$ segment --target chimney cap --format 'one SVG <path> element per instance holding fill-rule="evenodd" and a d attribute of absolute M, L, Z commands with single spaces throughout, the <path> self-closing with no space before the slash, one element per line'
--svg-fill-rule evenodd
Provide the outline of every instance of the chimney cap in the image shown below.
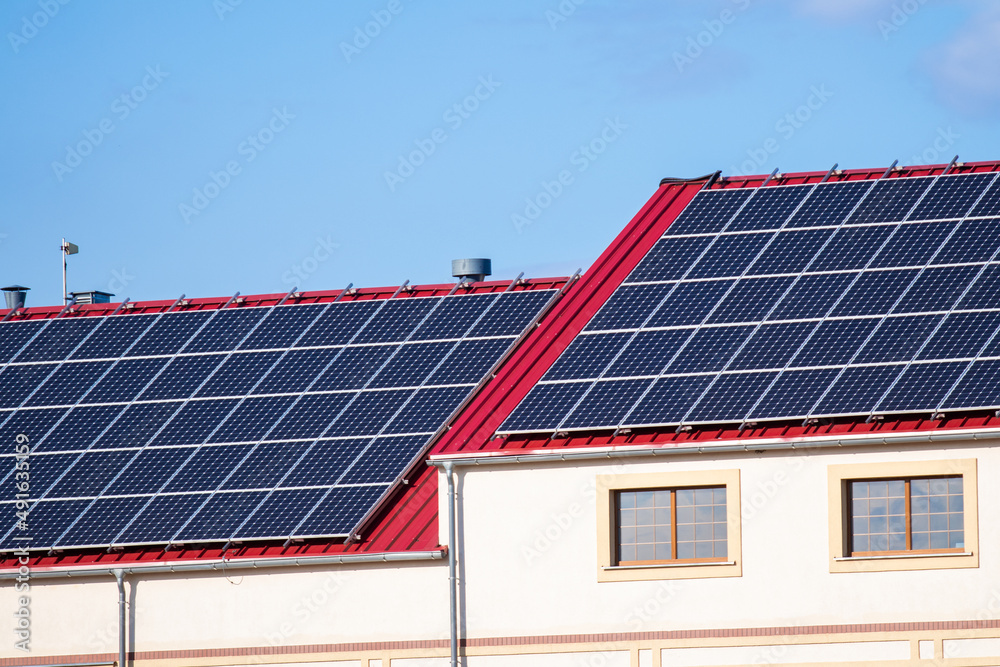
<path fill-rule="evenodd" d="M 74 300 L 77 305 L 97 304 L 104 303 L 109 303 L 111 297 L 116 296 L 112 293 L 106 292 L 99 290 L 89 290 L 85 291 L 79 291 L 71 292 L 70 295 Z"/>
<path fill-rule="evenodd" d="M 22 292 L 30 290 L 30 288 L 25 286 L 17 285 L 14 285 L 0 288 L 0 290 L 7 292 Z"/>

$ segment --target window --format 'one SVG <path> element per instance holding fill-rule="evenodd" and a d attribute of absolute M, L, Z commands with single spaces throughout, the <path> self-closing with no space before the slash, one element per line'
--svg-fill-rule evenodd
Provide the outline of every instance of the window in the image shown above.
<path fill-rule="evenodd" d="M 851 511 L 851 555 L 878 555 L 897 552 L 964 552 L 964 528 L 963 485 L 961 476 L 851 481 L 849 486 Z"/>
<path fill-rule="evenodd" d="M 675 561 L 725 561 L 727 557 L 727 518 L 726 487 L 715 487 L 617 491 L 618 565 L 654 564 Z"/>
<path fill-rule="evenodd" d="M 976 459 L 946 459 L 933 461 L 874 462 L 828 466 L 829 490 L 830 572 L 914 570 L 979 567 L 977 464 Z"/>
<path fill-rule="evenodd" d="M 741 576 L 740 470 L 707 470 L 685 471 L 673 470 L 669 472 L 597 475 L 597 581 L 604 582 Z"/>

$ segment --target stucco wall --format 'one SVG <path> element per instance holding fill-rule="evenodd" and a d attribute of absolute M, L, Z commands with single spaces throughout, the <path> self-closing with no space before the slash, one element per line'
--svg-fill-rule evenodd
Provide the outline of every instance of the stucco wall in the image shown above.
<path fill-rule="evenodd" d="M 905 449 L 818 450 L 811 452 L 666 457 L 586 463 L 462 467 L 463 555 L 467 631 L 470 636 L 497 636 L 539 633 L 583 633 L 797 625 L 958 620 L 1000 617 L 1000 449 L 983 446 L 923 447 Z M 883 572 L 830 573 L 827 470 L 830 465 L 976 458 L 978 470 L 979 530 L 981 561 L 979 568 Z M 742 545 L 730 545 L 742 551 L 741 577 L 599 583 L 597 579 L 596 482 L 601 475 L 736 469 L 740 470 Z"/>
<path fill-rule="evenodd" d="M 460 467 L 462 635 L 472 639 L 733 628 L 1000 619 L 1000 448 L 971 444 L 946 447 L 869 448 L 601 460 L 592 462 Z M 437 648 L 413 655 L 448 655 L 448 568 L 445 560 L 411 564 L 375 564 L 244 572 L 130 577 L 128 590 L 133 624 L 128 648 L 136 652 L 438 639 Z M 877 572 L 830 573 L 828 466 L 975 458 L 978 474 L 980 565 L 975 568 Z M 738 545 L 741 577 L 598 582 L 597 482 L 600 477 L 735 469 L 740 472 L 742 542 Z M 31 589 L 32 655 L 78 655 L 117 652 L 117 590 L 112 576 L 101 579 L 33 580 Z M 593 636 L 575 650 L 605 655 L 602 660 L 623 661 L 622 644 L 604 646 Z M 204 664 L 287 663 L 292 655 L 276 659 L 212 659 Z M 15 610 L 17 595 L 9 581 L 0 590 L 0 609 Z M 0 657 L 24 658 L 11 635 L 0 646 Z M 906 653 L 903 644 L 870 645 L 858 651 Z M 636 644 L 633 658 L 652 655 L 651 648 Z M 669 647 L 663 655 L 698 660 Z M 393 663 L 410 654 L 397 646 Z M 447 543 L 446 521 L 441 520 L 441 543 Z M 816 644 L 829 639 L 819 636 L 800 642 Z M 446 517 L 445 499 L 441 498 L 441 517 Z"/>

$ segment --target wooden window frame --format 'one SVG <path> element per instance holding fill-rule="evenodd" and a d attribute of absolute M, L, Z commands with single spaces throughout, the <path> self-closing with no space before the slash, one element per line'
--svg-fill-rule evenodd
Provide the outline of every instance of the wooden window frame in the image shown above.
<path fill-rule="evenodd" d="M 740 470 L 734 469 L 679 471 L 674 469 L 669 472 L 657 472 L 622 474 L 598 474 L 596 481 L 597 524 L 596 529 L 597 562 L 596 577 L 598 582 L 641 581 L 728 577 L 742 577 L 740 494 Z M 616 492 L 655 489 L 681 489 L 707 487 L 726 487 L 727 558 L 704 561 L 700 559 L 687 560 L 626 563 L 618 564 L 617 505 Z"/>
<path fill-rule="evenodd" d="M 965 478 L 961 474 L 942 475 L 878 478 L 862 478 L 846 480 L 845 496 L 847 504 L 848 522 L 847 526 L 848 554 L 853 557 L 889 556 L 907 554 L 934 554 L 965 553 L 965 548 L 929 549 L 916 550 L 912 548 L 912 536 L 911 481 L 916 480 L 947 479 L 956 477 L 963 480 L 963 501 L 965 494 Z M 860 552 L 854 550 L 854 533 L 851 521 L 854 517 L 852 505 L 853 497 L 850 491 L 850 483 L 863 482 L 877 482 L 904 481 L 905 545 L 904 550 L 893 550 Z"/>
<path fill-rule="evenodd" d="M 677 557 L 677 510 L 676 495 L 678 490 L 717 489 L 726 489 L 728 507 L 729 491 L 724 484 L 710 485 L 673 487 L 633 488 L 618 489 L 614 491 L 615 501 L 615 512 L 612 521 L 613 538 L 616 548 L 614 562 L 616 566 L 627 566 L 656 565 L 676 563 L 722 563 L 729 562 L 729 557 L 693 558 L 683 559 Z M 620 494 L 640 491 L 670 491 L 671 550 L 671 558 L 664 560 L 623 561 L 620 554 L 622 545 L 619 536 L 619 527 L 617 519 L 620 515 Z M 729 535 L 727 526 L 727 554 L 728 550 Z"/>
<path fill-rule="evenodd" d="M 978 485 L 977 462 L 975 458 L 961 459 L 876 461 L 859 463 L 828 465 L 828 498 L 829 572 L 834 573 L 898 571 L 941 569 L 979 568 Z M 965 548 L 960 550 L 904 551 L 878 552 L 869 555 L 851 552 L 851 508 L 849 504 L 849 483 L 853 481 L 931 478 L 961 476 L 963 481 L 964 522 L 963 527 Z"/>

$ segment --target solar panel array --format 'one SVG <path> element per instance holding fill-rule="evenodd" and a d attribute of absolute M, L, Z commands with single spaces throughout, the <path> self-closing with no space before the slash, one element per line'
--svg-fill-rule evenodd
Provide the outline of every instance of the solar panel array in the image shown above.
<path fill-rule="evenodd" d="M 699 193 L 498 430 L 503 433 L 642 427 L 994 408 L 1000 407 L 1000 222 L 1000 185 L 995 172 L 704 191 Z"/>
<path fill-rule="evenodd" d="M 433 435 L 554 296 L 553 289 L 261 307 L 233 307 L 217 310 L 18 321 L 0 324 L 0 441 L 10 443 L 0 507 L 6 516 L 0 550 L 26 546 L 37 549 L 349 535 L 421 453 Z M 30 438 L 30 510 L 25 531 L 15 526 L 13 445 L 19 433 Z M 14 538 L 29 535 L 30 544 Z"/>

